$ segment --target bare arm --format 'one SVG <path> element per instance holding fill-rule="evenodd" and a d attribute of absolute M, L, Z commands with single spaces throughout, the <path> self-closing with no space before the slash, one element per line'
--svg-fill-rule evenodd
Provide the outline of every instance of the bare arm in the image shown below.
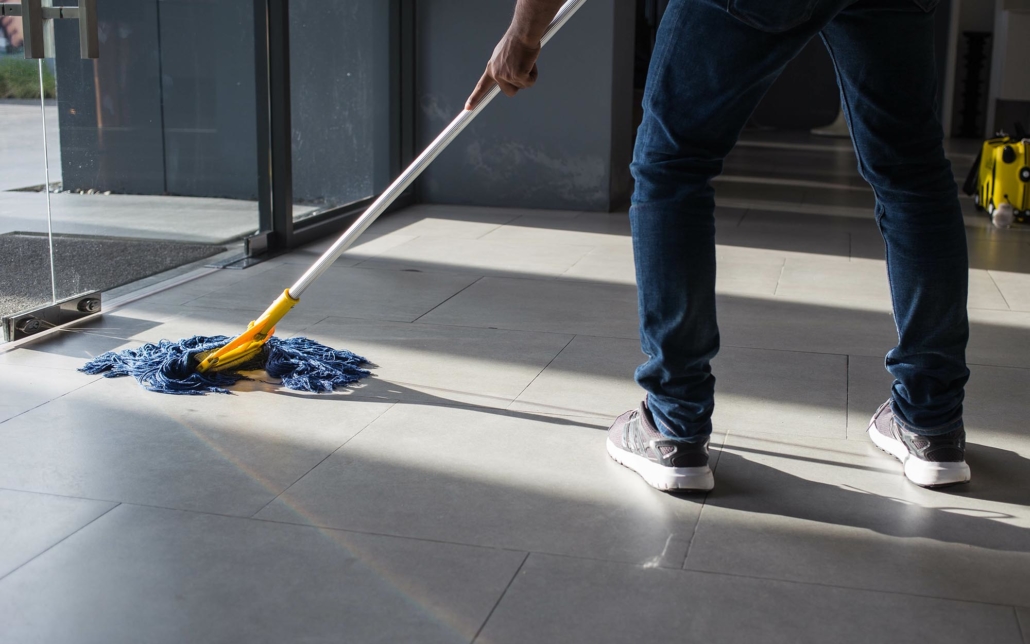
<path fill-rule="evenodd" d="M 540 41 L 548 26 L 563 4 L 563 0 L 518 0 L 512 22 L 507 31 L 496 47 L 483 75 L 466 103 L 466 110 L 473 109 L 496 83 L 507 96 L 514 96 L 519 90 L 530 87 L 535 83 L 538 73 L 536 61 L 541 49 Z"/>

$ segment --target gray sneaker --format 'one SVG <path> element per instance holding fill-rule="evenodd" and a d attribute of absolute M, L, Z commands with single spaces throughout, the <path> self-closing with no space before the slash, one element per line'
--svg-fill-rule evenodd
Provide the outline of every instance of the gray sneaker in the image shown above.
<path fill-rule="evenodd" d="M 906 477 L 915 484 L 925 487 L 940 487 L 968 482 L 971 476 L 970 469 L 964 460 L 965 432 L 962 427 L 943 435 L 935 436 L 921 436 L 905 429 L 895 420 L 890 399 L 877 410 L 869 424 L 868 433 L 872 441 L 878 448 L 900 460 L 903 464 Z"/>
<path fill-rule="evenodd" d="M 608 433 L 607 448 L 609 455 L 617 462 L 635 471 L 650 485 L 660 490 L 677 491 L 708 491 L 714 488 L 714 477 L 709 465 L 708 440 L 693 442 L 670 439 L 662 435 L 655 426 L 644 402 L 639 408 L 624 413 L 615 420 Z"/>

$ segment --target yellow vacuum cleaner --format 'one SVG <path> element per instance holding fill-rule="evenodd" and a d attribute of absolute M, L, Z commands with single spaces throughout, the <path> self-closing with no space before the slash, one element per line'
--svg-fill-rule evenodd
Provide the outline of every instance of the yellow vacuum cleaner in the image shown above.
<path fill-rule="evenodd" d="M 1000 133 L 994 138 L 985 141 L 963 187 L 965 193 L 972 196 L 978 210 L 986 211 L 996 227 L 1009 227 L 1013 222 L 1026 223 L 1030 220 L 1030 141 L 1022 127 L 1017 124 L 1015 137 Z"/>

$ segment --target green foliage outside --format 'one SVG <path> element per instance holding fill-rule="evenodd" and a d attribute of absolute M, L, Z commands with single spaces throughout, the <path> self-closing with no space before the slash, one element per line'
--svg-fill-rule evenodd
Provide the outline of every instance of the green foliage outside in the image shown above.
<path fill-rule="evenodd" d="M 38 61 L 15 58 L 0 58 L 0 99 L 38 99 L 40 95 Z M 48 66 L 44 64 L 43 69 L 43 77 L 45 94 L 46 98 L 56 98 L 56 80 Z"/>

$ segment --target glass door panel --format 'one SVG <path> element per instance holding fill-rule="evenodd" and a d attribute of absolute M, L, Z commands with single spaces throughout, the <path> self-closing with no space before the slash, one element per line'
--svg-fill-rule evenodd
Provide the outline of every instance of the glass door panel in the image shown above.
<path fill-rule="evenodd" d="M 98 0 L 99 59 L 80 59 L 78 26 L 74 20 L 54 21 L 55 58 L 45 61 L 55 72 L 57 94 L 53 124 L 57 134 L 48 138 L 50 158 L 59 160 L 59 182 L 51 197 L 58 299 L 127 286 L 170 269 L 193 265 L 234 245 L 258 229 L 258 183 L 253 0 Z"/>
<path fill-rule="evenodd" d="M 389 184 L 391 149 L 391 2 L 384 0 L 291 0 L 289 7 L 293 193 L 295 221 L 337 207 L 357 202 L 375 195 Z"/>
<path fill-rule="evenodd" d="M 14 318 L 20 313 L 50 304 L 54 293 L 45 191 L 46 175 L 44 136 L 56 137 L 56 108 L 52 67 L 44 65 L 42 69 L 45 102 L 41 103 L 40 62 L 24 58 L 21 17 L 5 16 L 0 21 L 0 318 Z M 51 181 L 59 174 L 59 159 L 49 158 Z M 48 128 L 42 124 L 46 114 Z M 4 330 L 0 342 L 9 334 Z"/>

